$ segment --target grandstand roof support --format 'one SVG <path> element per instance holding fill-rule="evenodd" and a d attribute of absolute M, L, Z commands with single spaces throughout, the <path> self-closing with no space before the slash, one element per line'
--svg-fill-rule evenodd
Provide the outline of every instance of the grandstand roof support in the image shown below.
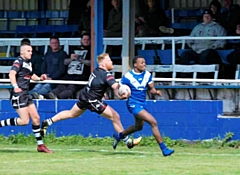
<path fill-rule="evenodd" d="M 97 67 L 97 55 L 101 54 L 103 51 L 103 0 L 91 0 L 91 39 L 91 70 L 92 72 L 94 68 Z"/>
<path fill-rule="evenodd" d="M 123 38 L 122 51 L 122 72 L 123 74 L 127 72 L 129 69 L 131 65 L 132 60 L 134 56 L 135 44 L 134 46 L 135 28 L 135 0 L 124 0 L 123 3 L 123 21 L 122 19 L 123 27 L 122 34 Z"/>

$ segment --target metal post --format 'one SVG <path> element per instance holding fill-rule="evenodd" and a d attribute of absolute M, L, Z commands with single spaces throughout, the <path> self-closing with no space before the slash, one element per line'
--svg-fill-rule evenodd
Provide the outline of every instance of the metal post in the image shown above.
<path fill-rule="evenodd" d="M 123 27 L 122 36 L 123 40 L 122 45 L 122 72 L 123 74 L 127 72 L 129 69 L 131 65 L 131 60 L 133 59 L 134 55 L 135 46 L 134 43 L 135 31 L 134 33 L 135 24 L 135 20 L 134 22 L 135 16 L 135 0 L 124 0 L 123 3 L 123 21 L 122 19 Z"/>
<path fill-rule="evenodd" d="M 103 0 L 91 0 L 91 70 L 92 72 L 94 68 L 97 67 L 97 56 L 103 52 Z"/>

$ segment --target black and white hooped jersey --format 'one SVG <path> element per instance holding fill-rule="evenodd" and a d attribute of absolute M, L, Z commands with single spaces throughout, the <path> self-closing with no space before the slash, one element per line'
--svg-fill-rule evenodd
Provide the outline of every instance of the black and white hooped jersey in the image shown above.
<path fill-rule="evenodd" d="M 98 67 L 99 68 L 95 68 L 94 70 L 91 74 L 89 78 L 88 83 L 85 87 L 81 92 L 80 95 L 84 95 L 87 99 L 102 99 L 107 89 L 108 88 L 112 86 L 116 81 L 114 77 L 110 72 Z"/>
<path fill-rule="evenodd" d="M 16 76 L 16 80 L 19 87 L 20 88 L 23 90 L 28 90 L 29 88 L 30 81 L 31 79 L 32 74 L 33 76 L 32 69 L 32 65 L 30 61 L 31 60 L 26 60 L 21 57 L 18 57 L 14 62 L 11 68 L 11 70 L 13 70 L 17 72 Z"/>

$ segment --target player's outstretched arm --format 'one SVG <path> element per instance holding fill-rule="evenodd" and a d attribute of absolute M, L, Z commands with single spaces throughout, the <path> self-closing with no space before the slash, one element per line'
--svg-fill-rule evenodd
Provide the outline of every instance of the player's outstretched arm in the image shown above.
<path fill-rule="evenodd" d="M 124 93 L 121 95 L 119 95 L 119 91 L 120 85 L 119 83 L 114 83 L 111 87 L 114 91 L 115 95 L 120 99 L 125 99 L 129 97 L 129 94 Z"/>
<path fill-rule="evenodd" d="M 149 83 L 151 84 L 148 84 L 149 90 L 150 93 L 154 95 L 157 95 L 162 96 L 161 91 L 160 90 L 156 90 L 153 83 Z"/>

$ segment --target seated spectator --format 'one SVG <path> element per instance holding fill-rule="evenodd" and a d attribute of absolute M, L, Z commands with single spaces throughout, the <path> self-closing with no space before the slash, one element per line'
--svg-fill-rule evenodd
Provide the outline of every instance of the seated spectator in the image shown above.
<path fill-rule="evenodd" d="M 224 3 L 223 7 L 223 12 L 221 13 L 220 24 L 222 26 L 226 29 L 227 33 L 228 36 L 232 36 L 236 35 L 236 27 L 239 23 L 240 25 L 240 6 L 237 4 L 233 4 L 233 0 L 224 0 L 223 3 Z"/>
<path fill-rule="evenodd" d="M 104 37 L 121 37 L 122 35 L 122 7 L 119 1 L 120 0 L 111 0 L 111 3 L 113 6 L 112 10 L 109 13 L 107 25 L 106 29 L 104 31 Z"/>
<path fill-rule="evenodd" d="M 61 79 L 65 80 L 84 81 L 87 81 L 90 75 L 90 67 L 91 63 L 90 58 L 91 60 L 90 40 L 91 42 L 90 36 L 88 33 L 84 33 L 81 38 L 81 45 L 75 49 L 74 53 L 71 54 L 70 58 L 66 58 L 64 62 L 68 67 L 66 75 Z M 57 86 L 57 87 L 47 94 L 43 95 L 48 99 L 68 99 L 73 97 L 77 91 L 79 91 L 82 86 L 81 85 L 71 84 L 62 84 Z"/>
<path fill-rule="evenodd" d="M 210 11 L 211 9 L 213 16 L 213 21 L 218 22 L 219 23 L 221 16 L 221 4 L 218 0 L 214 0 L 210 3 L 209 8 Z"/>
<path fill-rule="evenodd" d="M 235 69 L 236 67 L 237 66 L 235 65 L 240 64 L 240 45 L 238 44 L 237 44 L 234 51 L 232 52 L 228 55 L 227 56 L 227 60 L 230 64 L 230 65 L 234 66 Z M 236 31 L 236 35 L 239 36 L 240 36 L 240 23 L 238 26 L 237 24 Z"/>
<path fill-rule="evenodd" d="M 156 0 L 148 0 L 147 3 L 147 9 L 142 17 L 137 17 L 135 20 L 136 23 L 138 27 L 137 26 L 136 32 L 136 36 L 140 37 L 153 36 L 160 36 L 164 34 L 162 33 L 173 33 L 174 31 L 174 30 L 170 28 L 166 28 L 166 27 L 168 24 L 168 20 L 164 11 L 160 7 L 160 5 L 156 5 Z"/>
<path fill-rule="evenodd" d="M 44 55 L 44 58 L 43 63 L 41 68 L 41 72 L 46 78 L 47 76 L 47 80 L 59 80 L 63 75 L 65 71 L 64 59 L 67 57 L 66 51 L 65 53 L 60 47 L 59 38 L 54 36 L 50 38 L 50 48 L 48 52 Z M 39 99 L 39 95 L 41 95 L 45 94 L 53 89 L 56 86 L 53 84 L 44 83 L 40 83 L 36 85 L 35 85 L 33 89 L 30 92 L 30 93 L 35 99 Z"/>
<path fill-rule="evenodd" d="M 186 51 L 181 54 L 180 59 L 180 64 L 186 64 L 184 65 L 193 64 L 219 64 L 222 62 L 220 57 L 215 49 L 224 48 L 226 41 L 224 40 L 206 40 L 202 39 L 204 40 L 187 40 L 187 44 L 191 49 Z M 217 23 L 212 20 L 212 12 L 209 10 L 205 10 L 203 14 L 203 23 L 199 24 L 200 25 L 195 26 L 190 35 L 192 37 L 209 37 L 226 36 L 226 32 L 224 28 Z"/>

